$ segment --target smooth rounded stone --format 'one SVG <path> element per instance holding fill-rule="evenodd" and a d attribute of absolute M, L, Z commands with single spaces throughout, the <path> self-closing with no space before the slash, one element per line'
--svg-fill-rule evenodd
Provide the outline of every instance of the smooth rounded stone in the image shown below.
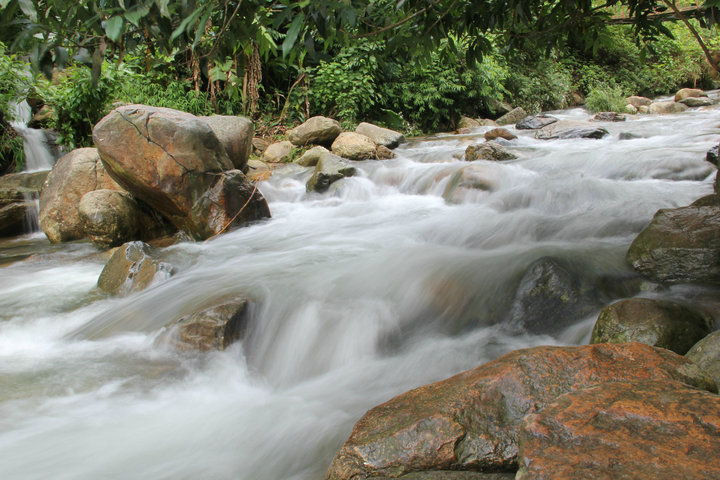
<path fill-rule="evenodd" d="M 630 140 L 644 138 L 639 135 L 633 133 L 627 132 L 621 132 L 618 136 L 619 140 Z"/>
<path fill-rule="evenodd" d="M 529 265 L 519 283 L 509 316 L 511 324 L 533 333 L 543 333 L 554 332 L 575 323 L 583 317 L 595 311 L 598 301 L 595 297 L 596 287 L 583 280 L 576 267 L 566 261 L 552 257 L 542 257 Z"/>
<path fill-rule="evenodd" d="M 720 166 L 719 158 L 720 154 L 720 144 L 713 147 L 706 152 L 706 161 L 711 163 L 717 167 Z"/>
<path fill-rule="evenodd" d="M 651 104 L 648 108 L 648 113 L 655 114 L 669 114 L 680 113 L 685 112 L 688 108 L 687 106 L 681 103 L 670 101 L 666 101 L 664 102 L 655 102 Z"/>
<path fill-rule="evenodd" d="M 594 122 L 595 121 L 620 122 L 628 120 L 624 114 L 622 114 L 615 112 L 601 112 L 596 114 L 593 118 Z"/>
<path fill-rule="evenodd" d="M 507 140 L 512 140 L 517 139 L 517 136 L 513 134 L 505 128 L 495 128 L 483 134 L 486 141 L 491 141 L 500 138 Z"/>
<path fill-rule="evenodd" d="M 376 145 L 368 136 L 353 132 L 342 132 L 333 142 L 331 148 L 332 153 L 343 158 L 354 160 L 363 160 L 376 158 Z"/>
<path fill-rule="evenodd" d="M 543 140 L 558 139 L 577 139 L 581 138 L 592 139 L 600 139 L 610 134 L 606 129 L 599 127 L 588 122 L 580 122 L 569 120 L 561 120 L 540 129 L 536 133 L 535 138 Z"/>
<path fill-rule="evenodd" d="M 355 132 L 369 137 L 375 144 L 384 146 L 390 149 L 393 149 L 405 142 L 405 137 L 399 132 L 389 129 L 377 126 L 366 122 L 362 122 L 356 127 Z"/>
<path fill-rule="evenodd" d="M 476 120 L 470 117 L 462 116 L 458 122 L 456 126 L 458 130 L 465 129 L 469 129 L 480 128 L 481 124 Z"/>
<path fill-rule="evenodd" d="M 308 192 L 313 191 L 321 193 L 326 192 L 331 184 L 343 178 L 353 176 L 357 170 L 342 158 L 330 153 L 322 155 L 317 162 L 313 176 L 306 182 L 306 189 Z"/>
<path fill-rule="evenodd" d="M 452 174 L 447 184 L 442 196 L 448 203 L 462 203 L 470 196 L 479 192 L 490 191 L 495 189 L 500 180 L 496 170 L 490 169 L 483 165 L 469 165 L 459 169 Z"/>
<path fill-rule="evenodd" d="M 254 137 L 252 140 L 253 153 L 259 156 L 265 151 L 270 144 L 262 138 L 258 137 Z"/>
<path fill-rule="evenodd" d="M 523 119 L 516 124 L 515 127 L 520 130 L 536 130 L 552 124 L 557 122 L 559 120 L 557 118 L 547 115 L 538 115 L 534 116 L 528 116 Z"/>
<path fill-rule="evenodd" d="M 649 107 L 653 102 L 653 100 L 649 98 L 641 96 L 631 96 L 626 98 L 626 102 L 634 107 L 639 110 L 642 107 Z"/>
<path fill-rule="evenodd" d="M 222 223 L 217 218 L 232 218 L 237 211 L 218 212 L 217 208 L 237 208 L 245 202 L 252 184 L 239 170 L 232 170 L 233 166 L 224 148 L 206 121 L 187 113 L 165 108 L 136 105 L 118 107 L 101 120 L 93 129 L 93 139 L 109 173 L 135 197 L 159 212 L 180 230 L 185 230 L 193 239 L 204 239 L 219 233 Z M 258 210 L 245 212 L 253 219 L 269 211 L 266 206 L 251 202 Z M 234 171 L 232 184 L 234 191 L 223 185 L 228 178 L 223 172 Z M 223 201 L 213 207 L 207 204 L 216 198 Z M 203 213 L 213 213 L 204 218 Z"/>
<path fill-rule="evenodd" d="M 642 298 L 633 298 L 619 301 L 606 307 L 601 311 L 592 333 L 590 343 L 614 343 L 637 342 L 670 350 L 682 355 L 700 340 L 710 333 L 712 320 L 706 316 L 685 306 L 672 301 Z"/>
<path fill-rule="evenodd" d="M 316 166 L 318 161 L 321 156 L 330 152 L 327 148 L 320 146 L 315 146 L 304 153 L 294 162 L 299 165 L 307 167 L 312 167 Z"/>
<path fill-rule="evenodd" d="M 254 126 L 252 120 L 246 117 L 240 116 L 218 115 L 199 117 L 206 121 L 220 142 L 223 146 L 235 169 L 244 170 L 250 155 L 253 148 L 253 141 Z"/>
<path fill-rule="evenodd" d="M 386 160 L 396 158 L 396 154 L 392 150 L 387 147 L 383 145 L 377 145 L 375 154 L 378 160 Z"/>
<path fill-rule="evenodd" d="M 517 156 L 510 152 L 503 146 L 496 142 L 491 141 L 480 144 L 476 144 L 468 146 L 465 151 L 465 157 L 466 161 L 486 160 L 495 161 L 501 161 L 510 160 L 518 158 Z"/>
<path fill-rule="evenodd" d="M 276 163 L 283 163 L 290 159 L 291 154 L 296 147 L 289 141 L 282 141 L 270 144 L 262 154 L 261 160 L 265 162 Z"/>
<path fill-rule="evenodd" d="M 699 89 L 688 88 L 684 88 L 675 93 L 674 98 L 675 102 L 679 102 L 688 98 L 692 98 L 707 97 L 707 94 L 703 90 Z"/>
<path fill-rule="evenodd" d="M 704 97 L 689 97 L 679 101 L 679 102 L 689 107 L 694 108 L 700 107 L 709 106 L 713 105 L 714 103 L 710 98 Z"/>
<path fill-rule="evenodd" d="M 633 115 L 638 113 L 638 108 L 631 104 L 627 104 L 624 109 L 624 111 L 625 113 Z"/>
<path fill-rule="evenodd" d="M 196 202 L 189 214 L 188 223 L 192 226 L 191 231 L 195 239 L 207 239 L 235 228 L 244 226 L 257 221 L 272 217 L 269 208 L 264 197 L 240 170 L 228 170 L 217 175 L 217 181 Z"/>
<path fill-rule="evenodd" d="M 625 344 L 603 344 L 574 347 L 538 347 L 514 351 L 488 363 L 445 380 L 420 387 L 400 395 L 368 411 L 356 424 L 349 438 L 333 460 L 327 475 L 328 480 L 354 480 L 386 476 L 397 477 L 414 472 L 446 470 L 466 470 L 496 472 L 511 472 L 517 469 L 518 433 L 523 420 L 527 415 L 541 411 L 563 394 L 606 382 L 653 380 L 668 382 L 676 381 L 715 392 L 715 383 L 692 362 L 672 352 L 636 343 Z"/>
<path fill-rule="evenodd" d="M 715 331 L 698 342 L 686 353 L 686 357 L 695 363 L 715 380 L 716 384 L 720 386 L 720 331 Z"/>
<path fill-rule="evenodd" d="M 515 124 L 519 122 L 529 115 L 527 113 L 522 107 L 516 107 L 496 120 L 497 125 L 508 125 Z"/>
<path fill-rule="evenodd" d="M 338 121 L 322 116 L 316 116 L 309 119 L 299 126 L 292 129 L 287 132 L 287 139 L 296 146 L 303 146 L 311 144 L 330 145 L 342 131 L 342 129 Z"/>
<path fill-rule="evenodd" d="M 715 206 L 697 207 L 690 206 L 674 209 L 662 209 L 657 212 L 651 222 L 633 241 L 626 256 L 628 263 L 640 273 L 646 277 L 656 281 L 669 283 L 688 282 L 703 282 L 720 283 L 720 207 Z"/>
<path fill-rule="evenodd" d="M 81 239 L 85 237 L 84 227 L 77 208 L 82 197 L 88 192 L 100 189 L 123 191 L 122 187 L 107 173 L 96 148 L 80 148 L 72 151 L 58 160 L 47 177 L 44 187 L 40 195 L 39 224 L 51 243 L 56 243 Z"/>
<path fill-rule="evenodd" d="M 158 251 L 149 245 L 140 241 L 135 241 L 124 244 L 115 250 L 103 269 L 97 283 L 98 288 L 104 292 L 116 295 L 124 295 L 142 290 L 154 283 L 167 279 L 175 273 L 173 268 L 170 264 L 162 262 L 158 259 Z"/>
<path fill-rule="evenodd" d="M 28 219 L 30 214 L 35 211 L 35 203 L 19 201 L 15 203 L 10 203 L 0 207 L 0 237 L 20 235 L 29 231 Z"/>
<path fill-rule="evenodd" d="M 480 127 L 484 127 L 488 126 L 493 127 L 499 126 L 498 125 L 494 120 L 485 118 L 477 118 L 476 120 L 478 123 Z"/>
<path fill-rule="evenodd" d="M 115 247 L 134 240 L 148 241 L 173 234 L 176 230 L 156 212 L 135 200 L 129 193 L 113 190 L 101 189 L 86 193 L 82 198 L 78 206 L 78 212 L 82 221 L 85 234 L 97 248 L 104 249 Z"/>
<path fill-rule="evenodd" d="M 602 384 L 562 395 L 555 403 L 544 410 L 526 417 L 519 436 L 520 451 L 518 456 L 520 467 L 516 480 L 560 479 L 607 480 L 613 479 L 702 480 L 720 477 L 720 463 L 716 460 L 720 447 L 720 396 L 688 387 L 682 383 L 663 380 L 643 380 Z"/>
<path fill-rule="evenodd" d="M 209 307 L 185 316 L 167 325 L 165 331 L 158 337 L 158 342 L 168 344 L 181 350 L 207 351 L 212 350 L 223 350 L 236 341 L 242 339 L 246 330 L 248 318 L 248 301 L 244 299 L 237 299 Z"/>

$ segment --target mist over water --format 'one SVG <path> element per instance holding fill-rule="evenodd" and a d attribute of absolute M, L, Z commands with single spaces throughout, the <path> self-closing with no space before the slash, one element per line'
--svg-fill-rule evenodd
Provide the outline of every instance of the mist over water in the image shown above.
<path fill-rule="evenodd" d="M 94 287 L 107 257 L 83 242 L 51 247 L 40 234 L 0 242 L 0 428 L 0 479 L 319 479 L 363 412 L 409 389 L 469 369 L 514 349 L 544 344 L 586 343 L 601 304 L 590 303 L 585 314 L 532 334 L 512 319 L 520 278 L 534 261 L 549 256 L 563 260 L 590 284 L 613 284 L 599 298 L 610 299 L 624 280 L 636 278 L 623 259 L 631 241 L 659 209 L 683 206 L 712 192 L 715 169 L 705 159 L 705 152 L 720 141 L 720 111 L 716 108 L 666 116 L 642 116 L 624 123 L 600 124 L 612 133 L 605 140 L 535 140 L 531 131 L 518 131 L 519 139 L 506 144 L 520 159 L 501 163 L 461 161 L 453 157 L 481 138 L 487 127 L 462 136 L 440 136 L 403 145 L 394 160 L 357 162 L 358 175 L 333 184 L 327 194 L 306 193 L 304 184 L 312 172 L 290 164 L 258 187 L 269 201 L 273 219 L 199 243 L 182 243 L 163 250 L 163 260 L 177 266 L 178 274 L 141 292 L 119 299 L 99 294 Z M 180 353 L 155 341 L 166 324 L 205 305 L 240 295 L 253 301 L 246 339 L 225 351 L 202 354 Z M 441 197 L 454 173 L 473 164 L 490 189 L 468 190 L 448 202 Z M 561 118 L 587 119 L 585 110 L 555 112 Z M 693 289 L 674 289 L 673 296 L 696 295 Z M 638 138 L 619 141 L 620 132 L 634 133 Z"/>

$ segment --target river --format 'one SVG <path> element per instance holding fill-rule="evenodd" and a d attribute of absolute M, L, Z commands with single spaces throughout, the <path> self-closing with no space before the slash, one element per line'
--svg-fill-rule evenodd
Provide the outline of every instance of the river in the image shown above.
<path fill-rule="evenodd" d="M 705 161 L 705 152 L 720 141 L 720 108 L 663 116 L 639 116 L 626 122 L 600 124 L 611 132 L 602 140 L 536 140 L 528 130 L 508 146 L 521 158 L 503 163 L 478 162 L 492 189 L 470 191 L 450 203 L 441 198 L 451 175 L 469 164 L 454 157 L 488 128 L 465 135 L 440 135 L 401 146 L 394 160 L 357 162 L 358 175 L 338 182 L 325 195 L 304 192 L 310 170 L 287 165 L 259 187 L 270 203 L 273 219 L 200 243 L 180 243 L 162 251 L 179 272 L 170 279 L 122 299 L 98 294 L 94 287 L 107 257 L 83 242 L 51 246 L 40 232 L 0 242 L 0 478 L 11 480 L 187 479 L 246 480 L 321 479 L 335 454 L 365 410 L 409 389 L 476 366 L 512 350 L 540 344 L 585 344 L 602 304 L 591 304 L 583 315 L 530 333 L 512 316 L 519 279 L 534 261 L 549 256 L 561 259 L 592 285 L 634 278 L 623 258 L 631 241 L 659 208 L 683 206 L 711 192 L 715 169 Z M 202 304 L 241 294 L 253 300 L 246 338 L 225 351 L 202 354 L 180 353 L 155 341 L 166 324 Z M 667 290 L 662 295 L 689 298 L 703 293 L 686 287 Z M 587 111 L 576 109 L 554 113 L 563 119 L 588 119 Z M 657 290 L 647 285 L 641 294 L 654 295 Z M 620 141 L 619 133 L 631 133 L 636 137 Z"/>

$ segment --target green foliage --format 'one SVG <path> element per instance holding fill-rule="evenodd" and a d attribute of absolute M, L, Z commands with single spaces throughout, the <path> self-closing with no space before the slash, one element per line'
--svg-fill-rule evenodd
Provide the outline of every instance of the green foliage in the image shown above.
<path fill-rule="evenodd" d="M 625 101 L 626 97 L 623 93 L 622 89 L 616 86 L 606 85 L 603 85 L 592 88 L 586 98 L 585 106 L 588 110 L 595 113 L 600 112 L 616 112 L 620 113 L 624 112 L 627 102 Z"/>
<path fill-rule="evenodd" d="M 24 169 L 25 164 L 24 160 L 23 139 L 8 123 L 4 122 L 0 115 L 0 174 L 10 173 L 14 171 L 18 172 Z"/>
<path fill-rule="evenodd" d="M 529 112 L 536 112 L 563 108 L 567 106 L 569 97 L 572 92 L 572 80 L 570 72 L 565 66 L 557 62 L 553 58 L 537 57 L 532 61 L 530 54 L 512 59 L 509 75 L 507 81 L 507 88 L 511 93 L 510 97 L 514 106 L 521 106 Z"/>
<path fill-rule="evenodd" d="M 20 59 L 18 55 L 9 53 L 4 45 L 0 42 L 0 118 L 4 118 L 8 120 L 13 120 L 10 104 L 19 102 L 24 99 L 34 79 L 30 73 L 28 64 Z"/>

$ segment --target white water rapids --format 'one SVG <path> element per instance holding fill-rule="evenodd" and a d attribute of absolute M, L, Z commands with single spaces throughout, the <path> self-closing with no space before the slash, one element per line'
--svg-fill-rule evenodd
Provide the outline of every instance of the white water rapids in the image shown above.
<path fill-rule="evenodd" d="M 632 277 L 624 257 L 630 242 L 660 208 L 682 206 L 711 193 L 715 170 L 705 159 L 705 152 L 720 141 L 720 108 L 663 116 L 640 116 L 621 123 L 601 123 L 612 135 L 601 140 L 534 140 L 532 131 L 517 132 L 520 138 L 506 145 L 521 158 L 503 163 L 473 162 L 485 169 L 493 190 L 472 192 L 456 205 L 441 197 L 451 174 L 469 163 L 453 158 L 488 128 L 462 136 L 441 136 L 404 145 L 394 160 L 357 162 L 358 176 L 336 182 L 325 195 L 304 192 L 310 170 L 287 165 L 259 187 L 270 203 L 273 219 L 200 243 L 183 243 L 164 249 L 163 257 L 179 271 L 171 279 L 124 298 L 110 298 L 93 290 L 107 257 L 83 242 L 51 247 L 40 233 L 0 243 L 0 480 L 212 479 L 275 480 L 322 478 L 332 458 L 364 411 L 416 386 L 445 378 L 518 348 L 544 344 L 586 343 L 600 305 L 568 327 L 552 328 L 540 336 L 507 325 L 519 279 L 532 262 L 547 255 L 567 260 L 588 279 Z M 248 295 L 255 301 L 246 338 L 226 351 L 203 354 L 180 353 L 153 342 L 164 325 L 206 303 L 238 294 Z M 555 112 L 562 118 L 588 119 L 584 109 Z M 676 289 L 667 294 L 694 295 L 692 290 Z M 619 140 L 620 132 L 634 133 L 638 138 Z"/>

